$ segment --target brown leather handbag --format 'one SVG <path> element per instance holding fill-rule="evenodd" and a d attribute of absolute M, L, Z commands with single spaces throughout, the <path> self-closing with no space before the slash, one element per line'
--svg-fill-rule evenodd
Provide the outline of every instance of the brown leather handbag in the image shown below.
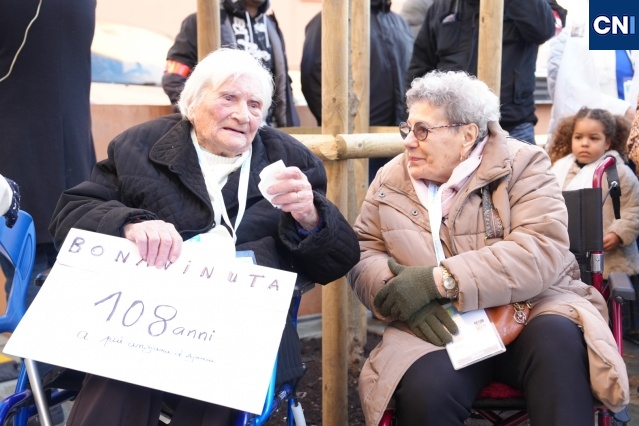
<path fill-rule="evenodd" d="M 529 301 L 518 303 L 513 303 L 497 307 L 487 308 L 486 311 L 490 319 L 494 324 L 505 346 L 513 341 L 522 330 L 527 320 L 531 305 Z M 493 204 L 491 188 L 489 185 L 481 189 L 483 218 L 486 230 L 486 240 L 498 238 L 503 238 L 503 224 Z"/>
<path fill-rule="evenodd" d="M 487 308 L 486 313 L 495 326 L 504 344 L 507 345 L 514 341 L 522 330 L 527 321 L 528 315 L 532 306 L 527 300 L 526 302 L 514 303 L 495 307 Z"/>

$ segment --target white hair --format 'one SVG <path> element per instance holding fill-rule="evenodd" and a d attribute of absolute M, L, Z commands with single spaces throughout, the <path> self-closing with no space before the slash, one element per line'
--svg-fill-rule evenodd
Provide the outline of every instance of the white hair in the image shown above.
<path fill-rule="evenodd" d="M 178 103 L 179 110 L 185 119 L 190 119 L 193 109 L 201 102 L 207 87 L 211 87 L 214 91 L 230 79 L 236 79 L 242 76 L 249 76 L 259 84 L 261 91 L 258 95 L 262 102 L 262 112 L 265 118 L 271 105 L 274 86 L 272 75 L 261 63 L 249 53 L 243 50 L 227 48 L 220 48 L 210 53 L 196 65 L 192 73 L 186 82 Z"/>

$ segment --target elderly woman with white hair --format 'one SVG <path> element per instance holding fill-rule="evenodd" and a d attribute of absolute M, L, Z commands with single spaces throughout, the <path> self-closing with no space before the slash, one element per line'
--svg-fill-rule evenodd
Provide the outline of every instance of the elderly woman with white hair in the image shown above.
<path fill-rule="evenodd" d="M 434 71 L 414 80 L 407 93 L 408 121 L 399 126 L 406 150 L 381 168 L 370 187 L 354 227 L 360 241 L 361 259 L 347 276 L 360 301 L 379 318 L 387 322 L 382 341 L 371 353 L 360 374 L 359 388 L 367 425 L 377 425 L 388 405 L 393 405 L 397 425 L 463 425 L 478 394 L 490 381 L 499 381 L 524 391 L 531 422 L 536 425 L 593 425 L 593 394 L 616 413 L 628 403 L 628 377 L 608 325 L 606 303 L 597 290 L 580 281 L 578 264 L 568 248 L 567 212 L 559 185 L 550 170 L 550 159 L 542 149 L 508 137 L 499 126 L 499 99 L 484 83 L 463 72 Z M 441 305 L 450 302 L 460 313 L 520 302 L 532 305 L 521 334 L 501 353 L 455 370 L 445 346 L 460 329 Z"/>
<path fill-rule="evenodd" d="M 197 236 L 216 239 L 219 244 L 231 243 L 238 250 L 252 250 L 257 264 L 302 274 L 315 283 L 326 284 L 344 275 L 359 259 L 357 239 L 350 225 L 326 196 L 327 177 L 322 162 L 304 146 L 293 138 L 264 124 L 264 117 L 269 108 L 273 86 L 272 76 L 246 50 L 218 49 L 201 61 L 187 81 L 179 103 L 181 113 L 162 117 L 134 127 L 117 136 L 109 145 L 107 159 L 97 164 L 90 180 L 63 192 L 49 228 L 58 248 L 72 227 L 123 237 L 135 242 L 143 259 L 159 268 L 178 259 L 184 240 Z M 70 413 L 68 425 L 111 425 L 126 426 L 157 425 L 162 404 L 167 400 L 176 401 L 160 391 L 88 374 Z M 232 425 L 234 413 L 232 409 L 179 396 L 170 425 Z M 278 382 L 283 383 L 299 378 L 303 372 L 299 338 L 289 316 L 281 341 L 278 356 Z M 266 189 L 269 201 L 258 187 L 261 170 L 281 159 L 286 167 L 275 175 L 276 181 Z M 210 386 L 226 386 L 222 382 Z"/>

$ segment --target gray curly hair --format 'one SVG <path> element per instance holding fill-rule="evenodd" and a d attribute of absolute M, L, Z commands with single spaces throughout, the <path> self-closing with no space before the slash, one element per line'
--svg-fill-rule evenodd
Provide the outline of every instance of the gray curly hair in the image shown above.
<path fill-rule="evenodd" d="M 475 123 L 479 129 L 478 141 L 488 134 L 487 124 L 491 121 L 500 121 L 499 99 L 484 82 L 463 71 L 444 71 L 434 70 L 421 77 L 415 78 L 406 94 L 406 101 L 408 109 L 417 102 L 425 101 L 433 106 L 443 108 L 449 123 Z"/>

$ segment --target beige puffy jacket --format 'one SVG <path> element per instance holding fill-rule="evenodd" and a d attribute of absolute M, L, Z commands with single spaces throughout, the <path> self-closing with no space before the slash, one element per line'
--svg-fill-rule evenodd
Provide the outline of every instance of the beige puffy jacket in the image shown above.
<path fill-rule="evenodd" d="M 481 164 L 450 205 L 448 224 L 442 224 L 440 235 L 446 256 L 442 263 L 458 281 L 460 291 L 457 306 L 462 312 L 531 299 L 534 306 L 530 316 L 552 313 L 566 316 L 582 327 L 588 348 L 591 382 L 594 395 L 613 411 L 618 411 L 630 402 L 627 371 L 607 323 L 607 308 L 604 300 L 596 290 L 579 281 L 579 269 L 574 257 L 568 250 L 567 213 L 559 185 L 550 170 L 550 160 L 544 150 L 506 137 L 496 124 L 490 124 L 491 135 L 484 150 Z M 373 301 L 377 292 L 393 275 L 386 265 L 390 255 L 403 265 L 436 265 L 427 209 L 420 203 L 408 176 L 405 155 L 400 154 L 381 169 L 370 187 L 355 225 L 360 242 L 361 260 L 348 274 L 349 283 L 365 306 L 375 313 Z M 441 349 L 414 336 L 403 322 L 392 322 L 385 330 L 382 342 L 371 353 L 360 374 L 359 389 L 367 425 L 376 426 L 389 402 L 398 383 L 409 366 L 424 354 Z M 490 183 L 494 205 L 504 226 L 504 237 L 486 240 L 481 201 L 481 189 Z"/>

